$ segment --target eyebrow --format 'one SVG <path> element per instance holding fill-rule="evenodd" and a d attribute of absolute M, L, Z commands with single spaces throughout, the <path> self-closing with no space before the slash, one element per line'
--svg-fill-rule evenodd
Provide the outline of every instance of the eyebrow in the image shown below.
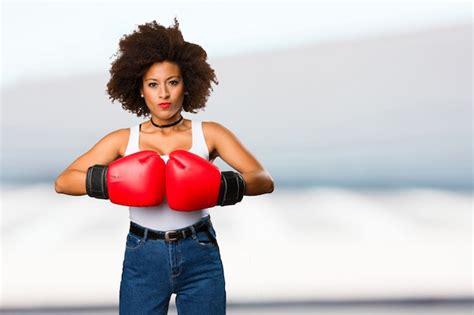
<path fill-rule="evenodd" d="M 179 76 L 175 75 L 169 77 L 165 80 L 169 80 L 169 79 L 174 77 L 181 78 Z M 159 81 L 157 79 L 153 78 L 149 78 L 144 81 L 152 80 L 157 81 Z"/>

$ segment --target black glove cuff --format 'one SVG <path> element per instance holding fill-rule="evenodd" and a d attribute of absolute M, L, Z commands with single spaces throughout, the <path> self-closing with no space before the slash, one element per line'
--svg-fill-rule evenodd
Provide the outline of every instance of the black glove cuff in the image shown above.
<path fill-rule="evenodd" d="M 95 165 L 88 168 L 86 179 L 86 190 L 87 194 L 91 197 L 102 199 L 109 199 L 106 180 L 106 176 L 108 167 L 105 165 Z"/>
<path fill-rule="evenodd" d="M 241 174 L 236 172 L 230 171 L 221 172 L 221 180 L 220 191 L 218 201 L 218 205 L 224 206 L 236 204 L 236 203 L 242 201 L 246 186 L 246 185 Z"/>

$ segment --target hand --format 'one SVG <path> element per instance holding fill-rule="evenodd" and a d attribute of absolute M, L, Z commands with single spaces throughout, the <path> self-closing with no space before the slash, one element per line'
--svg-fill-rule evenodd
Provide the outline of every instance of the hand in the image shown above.
<path fill-rule="evenodd" d="M 169 159 L 166 165 L 166 197 L 170 208 L 180 211 L 192 211 L 219 205 L 223 206 L 232 205 L 242 200 L 245 190 L 245 183 L 242 176 L 238 173 L 230 171 L 222 172 L 213 164 L 199 156 L 184 150 L 175 150 L 169 155 Z"/>
<path fill-rule="evenodd" d="M 166 167 L 165 163 L 162 159 L 156 152 L 150 150 L 146 150 L 131 154 L 116 160 L 106 165 L 95 165 L 90 167 L 87 172 L 86 181 L 86 188 L 87 194 L 91 197 L 102 199 L 109 199 L 113 203 L 128 206 L 138 206 L 142 207 L 158 205 L 163 201 L 165 190 L 165 171 Z"/>

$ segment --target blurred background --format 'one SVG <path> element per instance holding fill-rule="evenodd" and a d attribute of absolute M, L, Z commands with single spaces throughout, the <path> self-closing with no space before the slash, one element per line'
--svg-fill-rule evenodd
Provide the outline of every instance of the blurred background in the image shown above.
<path fill-rule="evenodd" d="M 128 224 L 128 208 L 84 196 L 68 196 L 54 193 L 55 177 L 107 133 L 145 121 L 123 110 L 119 103 L 111 103 L 105 91 L 110 67 L 121 36 L 152 20 L 169 27 L 176 15 L 185 40 L 203 46 L 219 80 L 203 112 L 182 115 L 190 119 L 217 121 L 229 128 L 267 169 L 276 182 L 273 194 L 247 197 L 231 208 L 212 208 L 211 215 L 217 232 L 225 272 L 229 314 L 472 314 L 473 296 L 472 187 L 472 3 L 468 1 L 259 1 L 232 2 L 200 1 L 98 1 L 2 2 L 1 71 L 1 312 L 15 314 L 117 314 L 120 280 Z M 215 163 L 222 171 L 231 168 L 219 158 Z M 176 314 L 173 296 L 169 314 Z"/>

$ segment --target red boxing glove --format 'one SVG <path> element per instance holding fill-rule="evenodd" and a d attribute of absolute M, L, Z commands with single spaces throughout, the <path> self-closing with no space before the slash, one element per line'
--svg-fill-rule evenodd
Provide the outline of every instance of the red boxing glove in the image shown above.
<path fill-rule="evenodd" d="M 95 165 L 90 167 L 87 172 L 86 181 L 86 191 L 89 196 L 102 199 L 109 199 L 113 203 L 128 206 L 138 206 L 142 207 L 158 205 L 163 201 L 165 190 L 165 172 L 166 166 L 164 161 L 156 152 L 149 150 L 134 153 L 111 162 L 108 166 L 104 165 Z"/>
<path fill-rule="evenodd" d="M 221 172 L 218 167 L 199 156 L 184 150 L 175 150 L 169 155 L 169 159 L 166 165 L 166 197 L 170 208 L 180 211 L 192 211 L 219 205 L 224 206 L 234 204 L 242 200 L 245 190 L 245 182 L 240 174 L 232 171 Z"/>

